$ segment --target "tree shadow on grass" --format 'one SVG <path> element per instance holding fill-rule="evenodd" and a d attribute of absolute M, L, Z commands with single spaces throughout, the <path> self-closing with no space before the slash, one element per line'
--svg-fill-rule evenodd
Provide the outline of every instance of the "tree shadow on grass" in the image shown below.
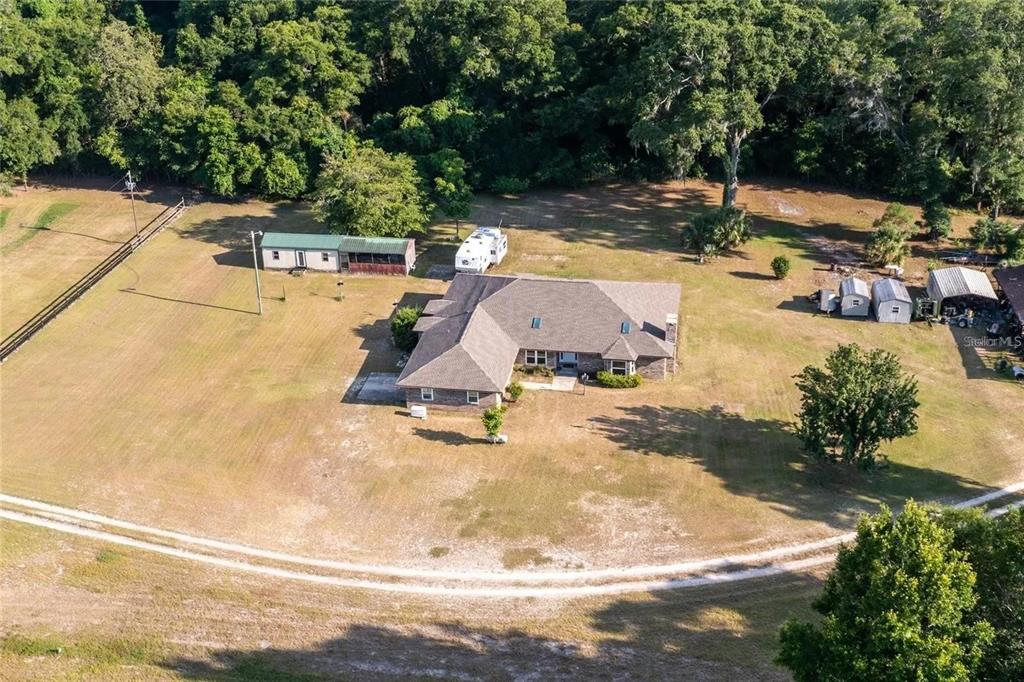
<path fill-rule="evenodd" d="M 940 471 L 894 463 L 872 472 L 863 472 L 851 466 L 820 463 L 805 455 L 790 423 L 772 419 L 747 418 L 720 408 L 698 409 L 646 405 L 620 408 L 617 415 L 596 417 L 590 420 L 596 431 L 625 450 L 643 455 L 677 458 L 695 464 L 721 481 L 726 490 L 736 495 L 754 498 L 793 518 L 825 522 L 836 529 L 849 530 L 861 513 L 872 512 L 882 503 L 898 508 L 909 497 L 925 500 L 938 499 L 953 501 L 980 495 L 993 489 L 976 481 Z"/>
<path fill-rule="evenodd" d="M 595 644 L 540 636 L 515 628 L 476 627 L 453 620 L 399 628 L 366 623 L 348 626 L 341 635 L 307 648 L 226 649 L 213 651 L 208 657 L 179 657 L 166 659 L 159 664 L 188 680 L 355 680 L 439 679 L 450 680 L 623 680 L 628 679 L 747 680 L 785 680 L 786 674 L 771 664 L 776 630 L 789 615 L 807 616 L 806 605 L 820 589 L 814 576 L 798 575 L 755 581 L 742 587 L 711 587 L 706 590 L 661 591 L 613 600 L 584 616 L 602 637 Z"/>

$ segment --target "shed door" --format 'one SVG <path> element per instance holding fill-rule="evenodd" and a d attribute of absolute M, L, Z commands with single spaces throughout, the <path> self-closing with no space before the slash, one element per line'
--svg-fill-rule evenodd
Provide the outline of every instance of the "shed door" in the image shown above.
<path fill-rule="evenodd" d="M 296 253 L 296 263 L 297 267 L 302 267 L 302 268 L 306 267 L 306 255 L 304 251 L 298 250 Z"/>

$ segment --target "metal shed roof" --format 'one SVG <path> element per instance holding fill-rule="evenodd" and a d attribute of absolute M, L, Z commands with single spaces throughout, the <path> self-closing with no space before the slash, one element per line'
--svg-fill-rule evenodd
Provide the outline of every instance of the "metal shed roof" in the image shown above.
<path fill-rule="evenodd" d="M 388 254 L 395 254 L 400 255 L 405 254 L 410 240 L 405 238 L 371 237 L 344 235 L 341 239 L 339 250 L 344 252 L 353 253 Z"/>
<path fill-rule="evenodd" d="M 1024 322 L 1024 265 L 1010 268 L 999 269 L 994 272 L 994 276 L 999 283 L 1007 299 L 1019 318 Z"/>
<path fill-rule="evenodd" d="M 927 289 L 929 296 L 939 301 L 952 297 L 970 295 L 996 300 L 997 297 L 986 274 L 982 272 L 962 267 L 953 267 L 933 270 L 929 274 Z"/>
<path fill-rule="evenodd" d="M 350 235 L 266 232 L 261 239 L 261 248 L 286 249 L 333 250 L 349 253 L 394 254 L 400 255 L 405 254 L 411 240 L 403 238 L 369 237 Z"/>
<path fill-rule="evenodd" d="M 263 236 L 261 242 L 261 248 L 312 249 L 338 250 L 342 239 L 341 235 L 327 234 L 287 233 L 267 232 Z"/>
<path fill-rule="evenodd" d="M 841 281 L 840 288 L 840 294 L 843 298 L 848 295 L 858 295 L 866 298 L 870 298 L 870 289 L 865 281 L 855 277 L 849 277 Z"/>
<path fill-rule="evenodd" d="M 891 278 L 879 279 L 872 284 L 872 297 L 879 302 L 894 301 L 913 302 L 906 287 L 901 281 Z"/>

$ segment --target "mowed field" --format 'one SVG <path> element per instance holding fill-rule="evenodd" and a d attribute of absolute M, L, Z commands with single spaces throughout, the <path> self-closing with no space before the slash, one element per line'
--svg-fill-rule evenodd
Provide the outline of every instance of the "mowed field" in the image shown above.
<path fill-rule="evenodd" d="M 819 538 L 852 528 L 858 513 L 909 497 L 955 501 L 1021 478 L 1024 467 L 1024 391 L 992 371 L 945 327 L 887 325 L 814 316 L 802 296 L 834 281 L 828 249 L 858 249 L 885 203 L 878 200 L 766 183 L 746 185 L 740 197 L 754 215 L 757 237 L 738 254 L 700 266 L 678 248 L 678 226 L 688 212 L 717 201 L 719 185 L 680 183 L 542 193 L 478 201 L 472 221 L 508 226 L 511 253 L 498 271 L 612 279 L 676 281 L 682 283 L 680 369 L 673 378 L 630 391 L 588 389 L 586 395 L 529 393 L 506 414 L 507 446 L 486 445 L 478 416 L 432 414 L 426 423 L 410 419 L 401 407 L 354 403 L 349 387 L 367 372 L 399 372 L 386 321 L 397 303 L 441 294 L 447 283 L 425 278 L 346 277 L 263 273 L 264 316 L 257 316 L 247 231 L 317 229 L 302 205 L 253 202 L 202 203 L 147 245 L 0 368 L 3 393 L 3 491 L 173 529 L 315 556 L 428 567 L 529 568 L 620 566 L 707 557 Z M 791 377 L 842 341 L 895 351 L 920 382 L 920 434 L 885 447 L 891 465 L 871 474 L 815 465 L 804 458 L 790 429 L 799 399 Z M 448 225 L 438 225 L 424 245 L 420 275 L 430 262 L 450 263 L 455 245 Z M 793 275 L 782 283 L 769 277 L 769 260 L 780 252 L 794 259 Z M 907 271 L 911 282 L 922 276 L 928 249 L 919 248 Z M 961 232 L 973 217 L 957 216 Z"/>
<path fill-rule="evenodd" d="M 111 183 L 98 181 L 71 188 L 58 184 L 31 185 L 28 193 L 20 186 L 13 189 L 12 196 L 0 198 L 0 338 L 9 334 L 133 235 L 134 225 L 129 197 L 115 189 L 107 190 Z M 136 212 L 140 228 L 166 207 L 176 202 L 168 191 L 138 193 L 136 200 Z"/>

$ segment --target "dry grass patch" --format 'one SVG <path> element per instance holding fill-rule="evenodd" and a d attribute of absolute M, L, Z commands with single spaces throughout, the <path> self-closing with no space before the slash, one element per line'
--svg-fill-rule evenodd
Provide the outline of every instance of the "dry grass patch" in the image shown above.
<path fill-rule="evenodd" d="M 4 394 L 16 396 L 3 410 L 4 490 L 166 527 L 312 555 L 418 565 L 502 567 L 508 551 L 529 547 L 567 568 L 673 561 L 816 538 L 850 528 L 859 512 L 907 498 L 960 500 L 1021 477 L 1023 413 L 1005 409 L 1021 399 L 1019 387 L 992 378 L 944 327 L 888 325 L 814 316 L 802 296 L 837 279 L 807 233 L 842 229 L 855 242 L 885 202 L 773 185 L 753 186 L 742 195 L 755 216 L 757 237 L 738 254 L 700 266 L 676 247 L 679 220 L 720 196 L 716 186 L 692 183 L 599 188 L 571 193 L 546 192 L 513 200 L 482 198 L 476 210 L 477 222 L 504 222 L 510 233 L 511 253 L 499 271 L 682 283 L 680 373 L 626 392 L 589 388 L 586 395 L 528 392 L 506 416 L 507 446 L 486 445 L 478 416 L 432 413 L 426 422 L 409 419 L 399 407 L 354 403 L 348 389 L 361 374 L 399 371 L 400 355 L 391 346 L 386 318 L 402 298 L 442 293 L 446 283 L 418 278 L 348 277 L 263 273 L 265 316 L 256 315 L 247 231 L 312 229 L 306 206 L 255 202 L 201 204 L 130 259 L 2 367 Z M 799 401 L 792 377 L 806 364 L 819 362 L 841 341 L 881 347 L 897 352 L 921 385 L 921 433 L 885 448 L 892 464 L 882 472 L 863 474 L 814 465 L 802 456 L 790 426 Z M 426 240 L 422 263 L 449 262 L 456 245 L 442 224 Z M 770 260 L 781 252 L 793 260 L 793 272 L 784 282 L 770 277 Z M 438 546 L 450 553 L 430 559 Z"/>

